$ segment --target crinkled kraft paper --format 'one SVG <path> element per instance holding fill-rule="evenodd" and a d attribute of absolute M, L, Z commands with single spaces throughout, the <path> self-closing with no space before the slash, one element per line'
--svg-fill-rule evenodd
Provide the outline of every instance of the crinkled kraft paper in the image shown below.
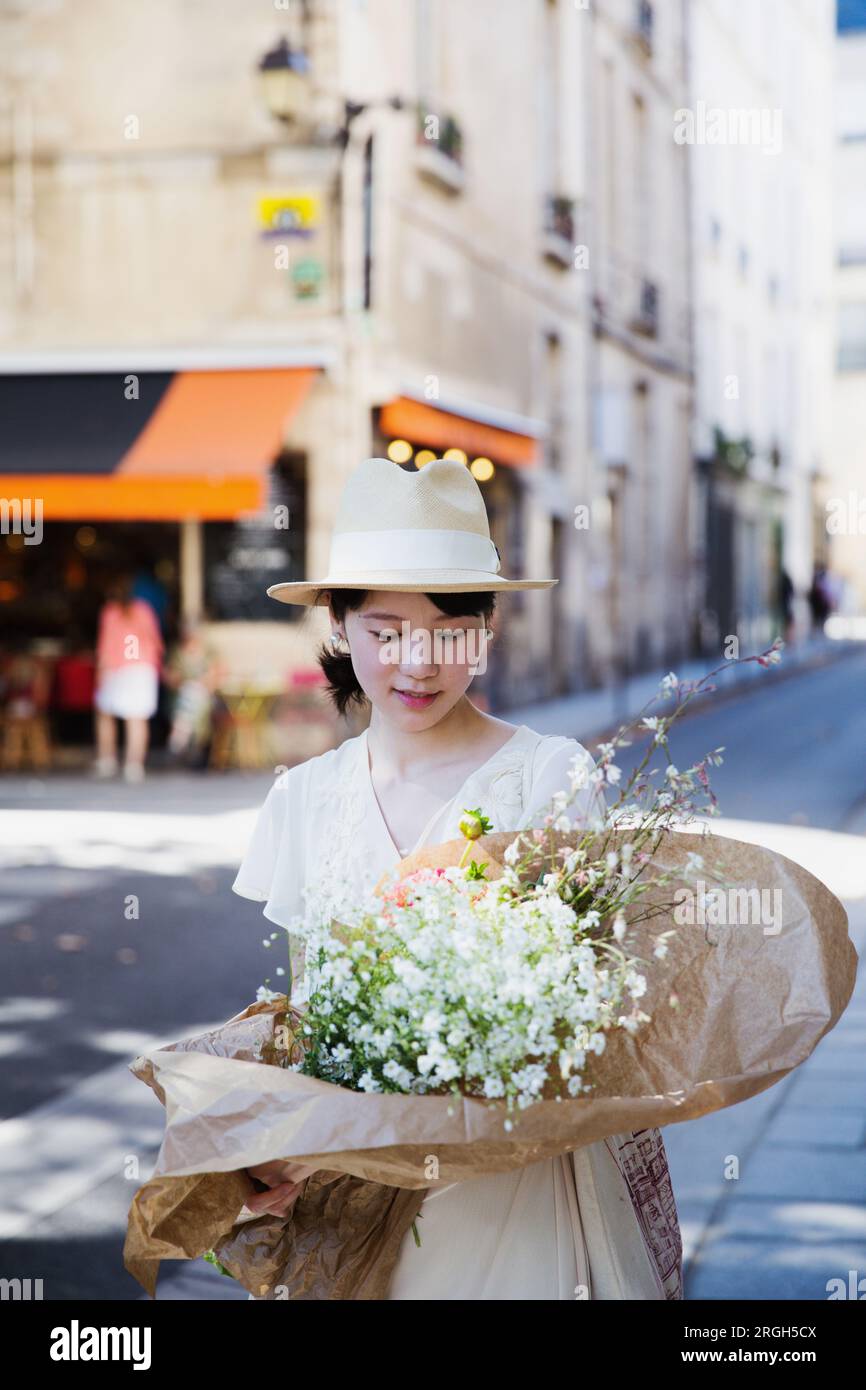
<path fill-rule="evenodd" d="M 620 1133 L 688 1120 L 737 1103 L 768 1088 L 805 1060 L 840 1017 L 853 992 L 857 961 L 843 905 L 820 880 L 778 852 L 720 836 L 667 831 L 652 860 L 659 872 L 678 874 L 693 850 L 739 888 L 765 890 L 765 902 L 781 906 L 781 921 L 757 920 L 728 926 L 676 925 L 669 913 L 631 925 L 627 946 L 646 961 L 647 992 L 640 1004 L 652 1018 L 635 1034 L 612 1028 L 601 1056 L 591 1055 L 581 1074 L 593 1085 L 592 1095 L 540 1101 L 517 1113 L 513 1131 L 504 1130 L 505 1106 L 467 1097 L 382 1095 L 355 1092 L 255 1059 L 259 1045 L 272 1039 L 274 1017 L 286 1000 L 252 1006 L 215 1032 L 147 1052 L 130 1066 L 166 1104 L 166 1130 L 152 1179 L 134 1199 L 124 1256 L 128 1270 L 153 1294 L 160 1258 L 194 1258 L 213 1246 L 225 1266 L 256 1296 L 300 1298 L 385 1298 L 390 1271 L 428 1188 L 528 1165 Z M 276 1158 L 317 1167 L 289 1216 L 237 1222 L 252 1181 L 241 1170 Z M 401 870 L 457 863 L 466 847 L 463 840 L 422 850 L 402 863 Z M 501 876 L 500 856 L 515 835 L 501 832 L 477 840 L 471 857 L 488 862 L 488 878 Z M 652 887 L 640 900 L 640 909 L 673 901 L 676 884 Z M 673 926 L 667 958 L 652 959 L 654 937 Z M 620 829 L 610 835 L 612 844 L 630 837 Z"/>

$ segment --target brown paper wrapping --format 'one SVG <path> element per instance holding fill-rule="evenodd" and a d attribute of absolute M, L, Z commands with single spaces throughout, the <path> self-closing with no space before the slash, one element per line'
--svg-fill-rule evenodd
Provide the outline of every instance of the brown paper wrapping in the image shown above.
<path fill-rule="evenodd" d="M 152 1180 L 134 1198 L 124 1255 L 127 1268 L 153 1294 L 159 1258 L 193 1258 L 213 1246 L 225 1266 L 256 1296 L 300 1298 L 384 1298 L 393 1264 L 427 1188 L 522 1167 L 623 1132 L 681 1122 L 737 1103 L 768 1088 L 805 1060 L 842 1014 L 853 992 L 857 961 L 843 905 L 821 881 L 780 853 L 733 839 L 667 831 L 652 860 L 658 870 L 677 875 L 692 850 L 739 888 L 781 892 L 782 926 L 776 935 L 762 923 L 677 927 L 666 960 L 653 959 L 641 1005 L 653 1018 L 634 1035 L 611 1029 L 603 1055 L 589 1057 L 582 1075 L 595 1086 L 591 1096 L 543 1100 L 517 1113 L 515 1130 L 504 1131 L 505 1106 L 467 1097 L 360 1094 L 254 1059 L 257 1045 L 272 1038 L 274 1017 L 286 1001 L 253 1005 L 215 1032 L 143 1054 L 130 1068 L 156 1091 L 166 1107 L 166 1130 Z M 240 1170 L 277 1158 L 317 1167 L 289 1216 L 237 1223 L 240 1203 L 253 1184 Z M 650 961 L 654 938 L 676 924 L 665 914 L 632 925 L 627 946 Z M 470 857 L 487 861 L 489 878 L 501 876 L 501 854 L 515 835 L 501 832 L 477 840 Z M 401 869 L 458 863 L 466 845 L 463 840 L 418 851 Z M 677 883 L 649 888 L 639 909 L 671 902 Z M 630 835 L 621 829 L 607 836 L 614 843 Z"/>

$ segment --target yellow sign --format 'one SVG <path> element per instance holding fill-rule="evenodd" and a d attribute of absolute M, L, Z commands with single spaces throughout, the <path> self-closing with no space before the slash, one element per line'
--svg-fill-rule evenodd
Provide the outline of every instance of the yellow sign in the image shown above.
<path fill-rule="evenodd" d="M 260 195 L 257 200 L 258 222 L 264 234 L 275 234 L 307 236 L 319 225 L 320 201 L 316 194 L 305 194 Z"/>

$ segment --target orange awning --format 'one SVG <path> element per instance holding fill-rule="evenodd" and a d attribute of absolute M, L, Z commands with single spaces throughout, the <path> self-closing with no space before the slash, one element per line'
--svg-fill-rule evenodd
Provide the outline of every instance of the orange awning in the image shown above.
<path fill-rule="evenodd" d="M 118 474 L 145 476 L 222 474 L 235 479 L 246 476 L 263 477 L 282 445 L 286 423 L 294 417 L 309 392 L 318 369 L 314 368 L 232 371 L 184 372 L 174 376 L 156 411 L 118 465 Z"/>
<path fill-rule="evenodd" d="M 212 478 L 201 475 L 82 475 L 58 474 L 1 475 L 0 487 L 7 497 L 25 497 L 42 501 L 43 522 L 68 520 L 85 521 L 121 520 L 178 521 L 189 518 L 204 520 L 234 520 L 242 513 L 258 511 L 265 502 L 265 485 L 263 477 L 252 476 Z"/>
<path fill-rule="evenodd" d="M 495 462 L 520 467 L 532 467 L 538 464 L 540 456 L 539 441 L 531 435 L 491 425 L 401 395 L 382 407 L 380 413 L 380 428 L 383 434 L 444 451 L 450 447 L 460 448 L 471 458 L 478 455 L 489 457 Z"/>
<path fill-rule="evenodd" d="M 260 509 L 267 500 L 268 471 L 285 443 L 287 429 L 306 398 L 318 371 L 318 367 L 140 373 L 138 399 L 125 400 L 123 376 L 111 374 L 5 379 L 3 388 L 15 418 L 7 439 L 0 484 L 5 495 L 41 499 L 44 520 L 229 520 Z"/>

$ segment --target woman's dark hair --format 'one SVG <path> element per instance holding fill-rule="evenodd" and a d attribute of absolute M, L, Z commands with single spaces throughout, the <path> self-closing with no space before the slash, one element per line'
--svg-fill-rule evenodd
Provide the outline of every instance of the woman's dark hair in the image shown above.
<path fill-rule="evenodd" d="M 124 608 L 129 606 L 133 599 L 133 576 L 130 570 L 118 569 L 111 573 L 105 591 L 107 600 L 119 603 Z"/>
<path fill-rule="evenodd" d="M 352 703 L 362 706 L 367 702 L 367 698 L 357 679 L 349 654 L 337 654 L 327 642 L 322 644 L 317 654 L 317 659 L 326 679 L 326 690 L 341 715 L 346 715 Z M 442 612 L 452 616 L 483 616 L 488 622 L 495 611 L 496 591 L 430 593 L 426 595 Z M 328 590 L 320 589 L 317 593 L 329 592 L 332 610 L 338 622 L 342 622 L 347 612 L 359 610 L 368 596 L 369 590 L 339 589 Z"/>

